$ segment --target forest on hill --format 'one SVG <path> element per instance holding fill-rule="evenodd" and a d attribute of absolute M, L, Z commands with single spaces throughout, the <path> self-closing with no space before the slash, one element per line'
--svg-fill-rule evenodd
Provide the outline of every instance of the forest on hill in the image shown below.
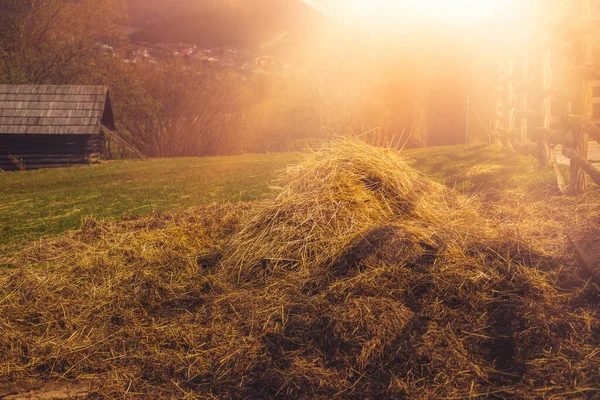
<path fill-rule="evenodd" d="M 222 155 L 248 152 L 287 151 L 304 147 L 308 142 L 351 132 L 374 144 L 412 147 L 464 143 L 466 95 L 470 91 L 479 91 L 487 102 L 486 88 L 470 86 L 476 73 L 487 73 L 485 69 L 474 70 L 473 57 L 467 50 L 472 44 L 458 33 L 448 34 L 442 26 L 436 31 L 424 32 L 392 41 L 377 37 L 319 13 L 305 3 L 296 0 L 202 1 L 130 0 L 127 4 L 119 0 L 41 0 L 34 2 L 8 0 L 0 3 L 0 84 L 88 84 L 108 86 L 119 134 L 145 154 L 152 157 Z M 165 44 L 172 42 L 187 42 L 198 47 L 192 57 L 183 57 Z M 165 47 L 166 56 L 159 60 L 148 58 L 144 43 Z M 483 138 L 485 128 L 473 121 L 472 135 Z M 227 60 L 227 51 L 237 55 L 234 61 Z"/>
<path fill-rule="evenodd" d="M 299 0 L 179 0 L 128 0 L 128 11 L 131 25 L 138 30 L 131 36 L 135 40 L 142 40 L 154 42 L 180 42 L 193 43 L 203 47 L 232 46 L 247 49 L 256 49 L 284 31 L 292 33 L 296 39 L 306 37 L 314 30 L 335 23 L 331 19 L 317 12 L 311 7 Z"/>

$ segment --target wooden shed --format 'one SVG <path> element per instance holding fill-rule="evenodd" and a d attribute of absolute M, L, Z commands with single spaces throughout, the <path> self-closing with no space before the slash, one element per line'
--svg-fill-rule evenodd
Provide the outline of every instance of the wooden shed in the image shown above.
<path fill-rule="evenodd" d="M 0 169 L 5 170 L 29 169 L 57 167 L 79 164 L 89 164 L 100 160 L 104 147 L 104 128 L 115 130 L 114 119 L 107 87 L 101 86 L 12 85 L 0 85 Z"/>

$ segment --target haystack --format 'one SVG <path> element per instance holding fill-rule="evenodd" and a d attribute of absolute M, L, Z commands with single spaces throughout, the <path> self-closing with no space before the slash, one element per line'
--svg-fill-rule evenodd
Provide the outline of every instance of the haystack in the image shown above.
<path fill-rule="evenodd" d="M 87 222 L 81 231 L 37 243 L 19 253 L 0 260 L 14 269 L 0 272 L 0 385 L 14 386 L 25 379 L 40 381 L 91 381 L 90 395 L 109 397 L 292 398 L 594 398 L 600 386 L 600 322 L 598 314 L 600 287 L 596 279 L 578 277 L 576 255 L 566 248 L 559 235 L 544 242 L 535 228 L 524 229 L 521 211 L 483 217 L 476 199 L 468 199 L 414 171 L 398 152 L 373 147 L 348 138 L 307 155 L 305 161 L 284 173 L 270 196 L 249 206 L 199 209 L 172 216 L 155 216 L 117 223 Z M 548 219 L 543 234 L 561 227 Z"/>
<path fill-rule="evenodd" d="M 377 247 L 378 236 L 388 236 L 386 225 L 401 221 L 410 248 L 406 250 L 406 257 L 415 257 L 414 253 L 423 253 L 423 247 L 430 249 L 437 247 L 439 236 L 450 233 L 453 224 L 473 214 L 465 199 L 458 196 L 444 186 L 425 177 L 409 166 L 406 160 L 394 150 L 369 146 L 357 139 L 347 138 L 327 143 L 319 151 L 308 153 L 300 165 L 289 168 L 279 179 L 271 197 L 253 207 L 241 224 L 241 229 L 229 244 L 230 251 L 223 263 L 224 272 L 236 277 L 236 281 L 249 281 L 267 274 L 277 274 L 283 270 L 302 271 L 306 274 L 324 273 L 358 247 Z M 450 226 L 441 227 L 451 221 Z"/>

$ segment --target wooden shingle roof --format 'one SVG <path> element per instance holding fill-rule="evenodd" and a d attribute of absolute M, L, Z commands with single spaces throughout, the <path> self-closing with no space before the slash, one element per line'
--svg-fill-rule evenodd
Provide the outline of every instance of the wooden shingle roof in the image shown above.
<path fill-rule="evenodd" d="M 110 129 L 114 129 L 114 120 L 107 87 L 101 86 L 67 86 L 45 85 L 0 85 L 0 134 L 99 134 L 101 124 Z"/>

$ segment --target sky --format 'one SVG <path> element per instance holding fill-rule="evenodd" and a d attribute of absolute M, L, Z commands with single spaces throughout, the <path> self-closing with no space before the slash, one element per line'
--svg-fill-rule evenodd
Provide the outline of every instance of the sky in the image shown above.
<path fill-rule="evenodd" d="M 510 15 L 520 11 L 527 6 L 528 0 L 302 0 L 316 8 L 324 11 L 348 22 L 375 31 L 392 31 L 400 29 L 405 25 L 416 25 L 425 23 L 432 23 L 453 26 L 475 26 L 506 19 Z"/>

